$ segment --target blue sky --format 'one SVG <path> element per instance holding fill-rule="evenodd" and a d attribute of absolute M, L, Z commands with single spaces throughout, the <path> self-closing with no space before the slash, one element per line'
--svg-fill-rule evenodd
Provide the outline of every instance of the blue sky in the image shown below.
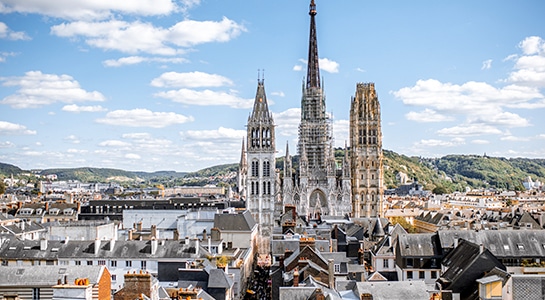
<path fill-rule="evenodd" d="M 86 166 L 141 171 L 175 170 L 192 171 L 219 164 L 238 162 L 246 123 L 257 87 L 258 69 L 263 69 L 269 106 L 275 117 L 278 156 L 283 155 L 287 141 L 295 154 L 302 84 L 305 75 L 309 30 L 308 0 L 251 1 L 189 0 L 78 0 L 0 0 L 0 162 L 13 164 L 25 169 Z M 358 82 L 374 82 L 381 103 L 383 148 L 410 156 L 437 157 L 449 154 L 486 154 L 491 156 L 545 158 L 545 5 L 544 1 L 397 1 L 317 0 L 317 32 L 321 72 L 325 89 L 327 110 L 332 116 L 335 144 L 342 147 L 348 139 L 348 118 L 350 103 Z"/>

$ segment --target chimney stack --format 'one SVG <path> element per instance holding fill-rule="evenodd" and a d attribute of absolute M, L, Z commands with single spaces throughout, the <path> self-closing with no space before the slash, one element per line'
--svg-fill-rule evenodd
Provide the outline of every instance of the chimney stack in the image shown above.
<path fill-rule="evenodd" d="M 101 242 L 98 238 L 96 240 L 95 238 L 94 245 L 94 254 L 98 254 L 99 250 L 100 250 Z"/>
<path fill-rule="evenodd" d="M 158 247 L 158 242 L 156 238 L 154 237 L 152 237 L 151 240 L 151 255 L 155 255 Z"/>
<path fill-rule="evenodd" d="M 47 250 L 48 244 L 48 240 L 46 239 L 41 239 L 40 242 L 40 250 L 43 251 Z"/>
<path fill-rule="evenodd" d="M 293 274 L 293 287 L 298 287 L 299 283 L 299 275 L 300 275 L 298 271 L 298 268 L 296 267 Z"/>
<path fill-rule="evenodd" d="M 334 272 L 334 261 L 333 259 L 329 259 L 328 262 L 328 271 L 329 287 L 330 289 L 334 289 L 335 288 L 334 285 L 335 281 Z"/>

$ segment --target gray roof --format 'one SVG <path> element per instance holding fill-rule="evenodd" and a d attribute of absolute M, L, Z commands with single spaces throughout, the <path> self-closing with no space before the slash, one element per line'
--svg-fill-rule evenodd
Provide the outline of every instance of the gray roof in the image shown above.
<path fill-rule="evenodd" d="M 479 245 L 482 244 L 493 254 L 498 258 L 513 257 L 519 257 L 523 258 L 534 257 L 545 257 L 545 230 L 489 230 L 479 231 L 457 230 L 439 230 L 438 234 L 442 249 L 449 248 L 453 248 L 455 240 L 462 238 Z"/>
<path fill-rule="evenodd" d="M 242 213 L 230 213 L 216 214 L 214 217 L 214 227 L 215 227 L 221 230 L 230 231 L 252 231 L 257 224 L 251 214 L 248 210 L 247 210 Z"/>
<path fill-rule="evenodd" d="M 399 255 L 406 257 L 430 257 L 439 255 L 438 250 L 439 250 L 435 242 L 436 238 L 434 233 L 424 233 L 420 234 L 400 234 L 398 237 L 398 248 L 400 252 Z"/>
<path fill-rule="evenodd" d="M 0 286 L 4 287 L 13 286 L 52 286 L 57 284 L 59 279 L 64 283 L 64 277 L 65 275 L 68 283 L 73 284 L 76 278 L 88 278 L 91 284 L 97 284 L 105 269 L 105 266 L 89 266 L 85 265 L 77 266 L 4 266 L 0 267 Z"/>
<path fill-rule="evenodd" d="M 422 299 L 429 300 L 429 294 L 427 291 L 427 287 L 424 281 L 396 281 L 378 282 L 357 282 L 355 294 L 360 295 L 367 293 L 373 295 L 373 300 L 378 300 L 411 299 Z"/>
<path fill-rule="evenodd" d="M 234 283 L 232 279 L 225 273 L 223 269 L 211 269 L 209 272 L 208 288 L 223 288 L 228 289 L 232 287 Z"/>
<path fill-rule="evenodd" d="M 115 241 L 113 249 L 109 250 L 111 241 L 98 241 L 100 245 L 97 253 L 95 255 L 95 241 L 80 241 L 76 240 L 62 241 L 47 241 L 47 248 L 44 250 L 40 250 L 40 241 L 28 240 L 10 239 L 0 246 L 0 258 L 7 259 L 47 259 L 51 260 L 62 259 L 128 259 L 173 258 L 195 258 L 207 253 L 200 245 L 199 248 L 199 253 L 196 253 L 196 243 L 193 241 L 186 245 L 184 240 L 170 240 L 163 243 L 159 242 L 155 254 L 151 254 L 151 241 Z"/>

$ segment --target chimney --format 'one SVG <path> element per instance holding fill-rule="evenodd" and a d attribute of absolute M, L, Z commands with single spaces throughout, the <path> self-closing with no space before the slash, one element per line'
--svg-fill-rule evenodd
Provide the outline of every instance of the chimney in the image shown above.
<path fill-rule="evenodd" d="M 213 240 L 217 241 L 221 239 L 221 237 L 220 230 L 217 228 L 215 227 L 211 229 L 211 234 L 212 240 Z"/>
<path fill-rule="evenodd" d="M 208 237 L 208 250 L 211 254 L 212 253 L 211 238 L 212 237 Z"/>
<path fill-rule="evenodd" d="M 100 250 L 101 242 L 98 238 L 96 240 L 95 238 L 94 245 L 94 254 L 98 254 L 99 250 Z"/>
<path fill-rule="evenodd" d="M 109 243 L 109 247 L 108 249 L 109 251 L 113 251 L 114 249 L 115 243 L 115 239 L 112 238 Z"/>
<path fill-rule="evenodd" d="M 457 248 L 458 246 L 458 238 L 455 238 L 454 241 L 454 247 L 452 248 Z"/>
<path fill-rule="evenodd" d="M 186 236 L 185 238 L 185 242 L 184 240 L 185 245 L 189 245 L 190 240 L 188 236 Z"/>
<path fill-rule="evenodd" d="M 137 230 L 138 232 L 142 232 L 143 227 L 143 223 L 141 221 L 136 224 L 137 226 Z"/>
<path fill-rule="evenodd" d="M 320 289 L 322 288 L 318 288 L 316 289 L 315 298 L 317 300 L 325 300 L 325 295 L 324 295 L 322 290 Z"/>
<path fill-rule="evenodd" d="M 300 275 L 298 271 L 298 270 L 297 266 L 294 270 L 293 277 L 293 287 L 298 287 L 299 283 L 299 275 Z"/>
<path fill-rule="evenodd" d="M 155 255 L 158 247 L 158 242 L 156 238 L 154 237 L 152 237 L 151 240 L 151 255 Z"/>
<path fill-rule="evenodd" d="M 479 252 L 481 255 L 484 251 L 484 245 L 481 243 L 479 246 Z"/>
<path fill-rule="evenodd" d="M 197 255 L 199 254 L 199 250 L 200 246 L 199 243 L 199 239 L 197 238 L 194 239 L 195 247 L 195 254 Z"/>
<path fill-rule="evenodd" d="M 125 282 L 123 290 L 126 292 L 124 299 L 141 299 L 141 294 L 147 295 L 146 296 L 151 298 L 152 280 L 151 274 L 140 271 L 139 273 L 129 273 L 129 272 L 124 275 L 124 280 Z"/>
<path fill-rule="evenodd" d="M 152 226 L 151 224 L 151 238 L 156 238 L 156 239 L 158 238 L 157 233 L 157 225 L 153 224 Z"/>
<path fill-rule="evenodd" d="M 41 239 L 40 242 L 40 250 L 43 251 L 47 250 L 48 244 L 48 240 L 46 239 Z"/>
<path fill-rule="evenodd" d="M 177 241 L 178 239 L 179 241 L 179 232 L 176 228 L 176 230 L 174 230 L 173 236 L 173 240 Z"/>
<path fill-rule="evenodd" d="M 129 241 L 133 240 L 133 230 L 132 228 L 128 230 L 128 239 Z"/>
<path fill-rule="evenodd" d="M 207 233 L 206 229 L 203 229 L 202 237 L 203 235 L 202 239 L 203 241 L 207 239 Z"/>
<path fill-rule="evenodd" d="M 329 287 L 330 289 L 334 289 L 335 278 L 334 275 L 334 261 L 333 259 L 329 259 L 328 262 L 328 275 Z"/>

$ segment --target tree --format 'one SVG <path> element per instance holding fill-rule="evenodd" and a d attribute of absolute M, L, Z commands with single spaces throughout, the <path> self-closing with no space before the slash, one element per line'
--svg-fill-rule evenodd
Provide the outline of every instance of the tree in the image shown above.
<path fill-rule="evenodd" d="M 0 181 L 0 195 L 4 194 L 6 190 L 6 186 L 4 182 L 2 181 Z"/>
<path fill-rule="evenodd" d="M 438 186 L 436 187 L 431 191 L 435 194 L 438 195 L 440 195 L 447 194 L 448 192 L 446 188 L 442 186 Z"/>
<path fill-rule="evenodd" d="M 393 217 L 390 221 L 393 225 L 398 224 L 404 228 L 408 233 L 416 233 L 416 228 L 405 219 L 404 217 L 399 216 L 397 217 Z"/>

